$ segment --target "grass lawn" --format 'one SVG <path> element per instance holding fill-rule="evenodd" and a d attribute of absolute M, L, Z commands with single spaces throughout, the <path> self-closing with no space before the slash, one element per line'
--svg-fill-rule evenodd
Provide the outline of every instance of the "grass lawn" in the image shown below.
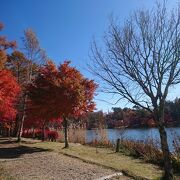
<path fill-rule="evenodd" d="M 146 163 L 139 159 L 135 159 L 131 157 L 124 155 L 121 153 L 116 153 L 110 149 L 102 148 L 97 148 L 78 144 L 74 144 L 70 143 L 70 148 L 68 149 L 63 149 L 64 144 L 63 143 L 55 142 L 37 142 L 32 144 L 26 143 L 27 144 L 21 143 L 24 145 L 34 147 L 49 149 L 59 153 L 62 153 L 69 156 L 78 158 L 87 162 L 89 162 L 97 164 L 111 168 L 124 172 L 125 174 L 132 175 L 132 176 L 138 178 L 136 179 L 141 179 L 141 177 L 145 179 L 159 179 L 162 175 L 162 171 L 158 166 L 148 163 Z"/>

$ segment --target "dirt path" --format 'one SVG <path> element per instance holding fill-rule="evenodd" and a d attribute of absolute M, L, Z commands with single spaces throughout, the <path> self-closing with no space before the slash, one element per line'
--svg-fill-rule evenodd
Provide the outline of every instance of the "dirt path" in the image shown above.
<path fill-rule="evenodd" d="M 0 162 L 5 170 L 8 174 L 16 179 L 21 180 L 77 180 L 83 180 L 98 179 L 108 175 L 116 173 L 112 170 L 103 168 L 99 166 L 86 163 L 80 160 L 76 159 L 60 154 L 53 152 L 46 151 L 42 149 L 36 148 L 31 148 L 24 146 L 20 146 L 14 142 L 10 143 L 5 139 L 0 139 Z M 118 179 L 129 179 L 129 178 L 122 176 Z"/>

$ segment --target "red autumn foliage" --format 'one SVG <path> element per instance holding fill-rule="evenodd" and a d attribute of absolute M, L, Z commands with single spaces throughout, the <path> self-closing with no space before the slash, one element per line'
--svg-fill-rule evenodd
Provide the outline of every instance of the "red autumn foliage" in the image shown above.
<path fill-rule="evenodd" d="M 95 104 L 92 100 L 95 90 L 97 86 L 94 81 L 84 78 L 78 70 L 69 66 L 69 61 L 62 64 L 57 68 L 53 63 L 49 61 L 45 67 L 41 68 L 39 73 L 33 82 L 29 87 L 29 94 L 31 101 L 31 109 L 36 115 L 45 119 L 49 119 L 63 117 L 79 116 L 86 112 L 91 111 L 95 108 Z"/>
<path fill-rule="evenodd" d="M 15 117 L 16 113 L 16 111 L 14 107 L 14 104 L 16 100 L 16 98 L 20 90 L 20 88 L 15 79 L 12 75 L 8 70 L 1 70 L 0 73 L 0 120 L 5 119 L 13 119 Z"/>
<path fill-rule="evenodd" d="M 53 63 L 54 62 L 49 61 L 44 67 L 40 69 L 39 73 L 29 87 L 29 96 L 31 101 L 28 103 L 30 104 L 29 108 L 31 112 L 35 118 L 34 120 L 43 120 L 44 124 L 51 122 L 53 118 L 54 119 L 62 118 L 63 120 L 74 117 L 78 117 L 90 111 L 91 111 L 95 108 L 95 104 L 93 100 L 94 93 L 97 87 L 93 80 L 89 80 L 83 77 L 83 76 L 78 70 L 68 65 L 71 63 L 66 61 L 57 68 Z"/>
<path fill-rule="evenodd" d="M 17 96 L 20 90 L 20 88 L 16 81 L 16 80 L 11 73 L 11 72 L 5 69 L 4 68 L 7 58 L 6 50 L 10 48 L 14 48 L 16 43 L 13 40 L 12 42 L 8 41 L 7 40 L 5 36 L 0 36 L 0 121 L 10 119 L 12 120 L 15 117 L 16 111 L 14 107 L 14 104 Z M 0 32 L 3 28 L 3 25 L 4 24 L 0 23 Z"/>
<path fill-rule="evenodd" d="M 50 131 L 47 133 L 47 137 L 49 141 L 56 141 L 57 140 L 59 136 L 57 131 Z"/>
<path fill-rule="evenodd" d="M 33 131 L 25 130 L 22 135 L 23 137 L 30 138 L 34 138 L 41 139 L 42 137 L 41 138 L 42 134 L 42 130 L 38 129 L 36 129 Z M 59 135 L 57 131 L 53 131 L 46 129 L 45 132 L 45 139 L 51 141 L 56 141 L 59 137 Z"/>

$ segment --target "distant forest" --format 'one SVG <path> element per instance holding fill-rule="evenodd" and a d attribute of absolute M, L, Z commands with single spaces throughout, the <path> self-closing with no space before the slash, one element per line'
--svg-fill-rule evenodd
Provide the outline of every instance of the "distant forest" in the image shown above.
<path fill-rule="evenodd" d="M 122 109 L 123 108 L 116 107 L 112 108 L 112 112 L 110 112 L 105 114 L 101 111 L 90 113 L 88 114 L 87 121 L 87 127 L 88 129 L 99 128 L 99 127 L 104 128 L 120 128 L 125 127 L 129 128 L 148 127 L 156 127 L 156 123 L 155 122 L 152 114 L 146 110 L 143 109 L 136 106 L 132 107 L 134 108 L 128 108 L 126 107 Z M 177 98 L 173 101 L 167 101 L 165 105 L 166 105 L 165 112 L 165 126 L 168 127 L 180 126 L 180 98 Z"/>

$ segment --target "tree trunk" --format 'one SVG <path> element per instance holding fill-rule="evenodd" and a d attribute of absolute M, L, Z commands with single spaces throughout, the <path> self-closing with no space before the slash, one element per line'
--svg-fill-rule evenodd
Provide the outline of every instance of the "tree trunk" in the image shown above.
<path fill-rule="evenodd" d="M 64 118 L 64 135 L 65 147 L 63 148 L 69 148 L 68 137 L 68 123 L 67 118 Z"/>
<path fill-rule="evenodd" d="M 18 129 L 19 133 L 18 131 L 18 137 L 17 142 L 21 142 L 21 137 L 23 132 L 23 128 L 25 116 L 25 113 L 22 118 L 19 126 L 19 131 Z"/>
<path fill-rule="evenodd" d="M 32 138 L 35 139 L 35 128 L 33 126 L 33 129 Z"/>
<path fill-rule="evenodd" d="M 119 152 L 120 146 L 120 139 L 118 137 L 116 144 L 116 152 Z"/>
<path fill-rule="evenodd" d="M 15 125 L 14 129 L 13 134 L 14 137 L 18 137 L 18 133 L 19 121 L 19 117 L 17 113 L 15 121 Z"/>
<path fill-rule="evenodd" d="M 8 129 L 8 137 L 10 137 L 10 126 Z"/>
<path fill-rule="evenodd" d="M 23 109 L 23 113 L 22 118 L 19 125 L 18 133 L 18 137 L 17 142 L 20 142 L 21 141 L 21 137 L 22 135 L 24 122 L 26 113 L 26 108 L 27 94 L 24 95 Z"/>
<path fill-rule="evenodd" d="M 159 108 L 160 109 L 156 108 L 155 113 L 155 119 L 158 126 L 158 128 L 160 136 L 161 144 L 161 148 L 163 153 L 164 167 L 164 175 L 163 179 L 168 180 L 172 180 L 173 178 L 173 172 L 171 159 L 171 155 L 169 149 L 167 138 L 167 135 L 165 130 L 164 119 L 164 101 L 161 101 L 160 104 Z"/>
<path fill-rule="evenodd" d="M 167 136 L 164 126 L 160 125 L 158 127 L 160 135 L 161 143 L 161 148 L 163 153 L 164 163 L 164 172 L 165 170 L 164 179 L 167 180 L 172 180 L 173 178 L 173 172 L 171 160 L 171 157 L 168 144 L 167 140 Z"/>
<path fill-rule="evenodd" d="M 42 141 L 45 141 L 45 123 L 42 128 Z"/>

